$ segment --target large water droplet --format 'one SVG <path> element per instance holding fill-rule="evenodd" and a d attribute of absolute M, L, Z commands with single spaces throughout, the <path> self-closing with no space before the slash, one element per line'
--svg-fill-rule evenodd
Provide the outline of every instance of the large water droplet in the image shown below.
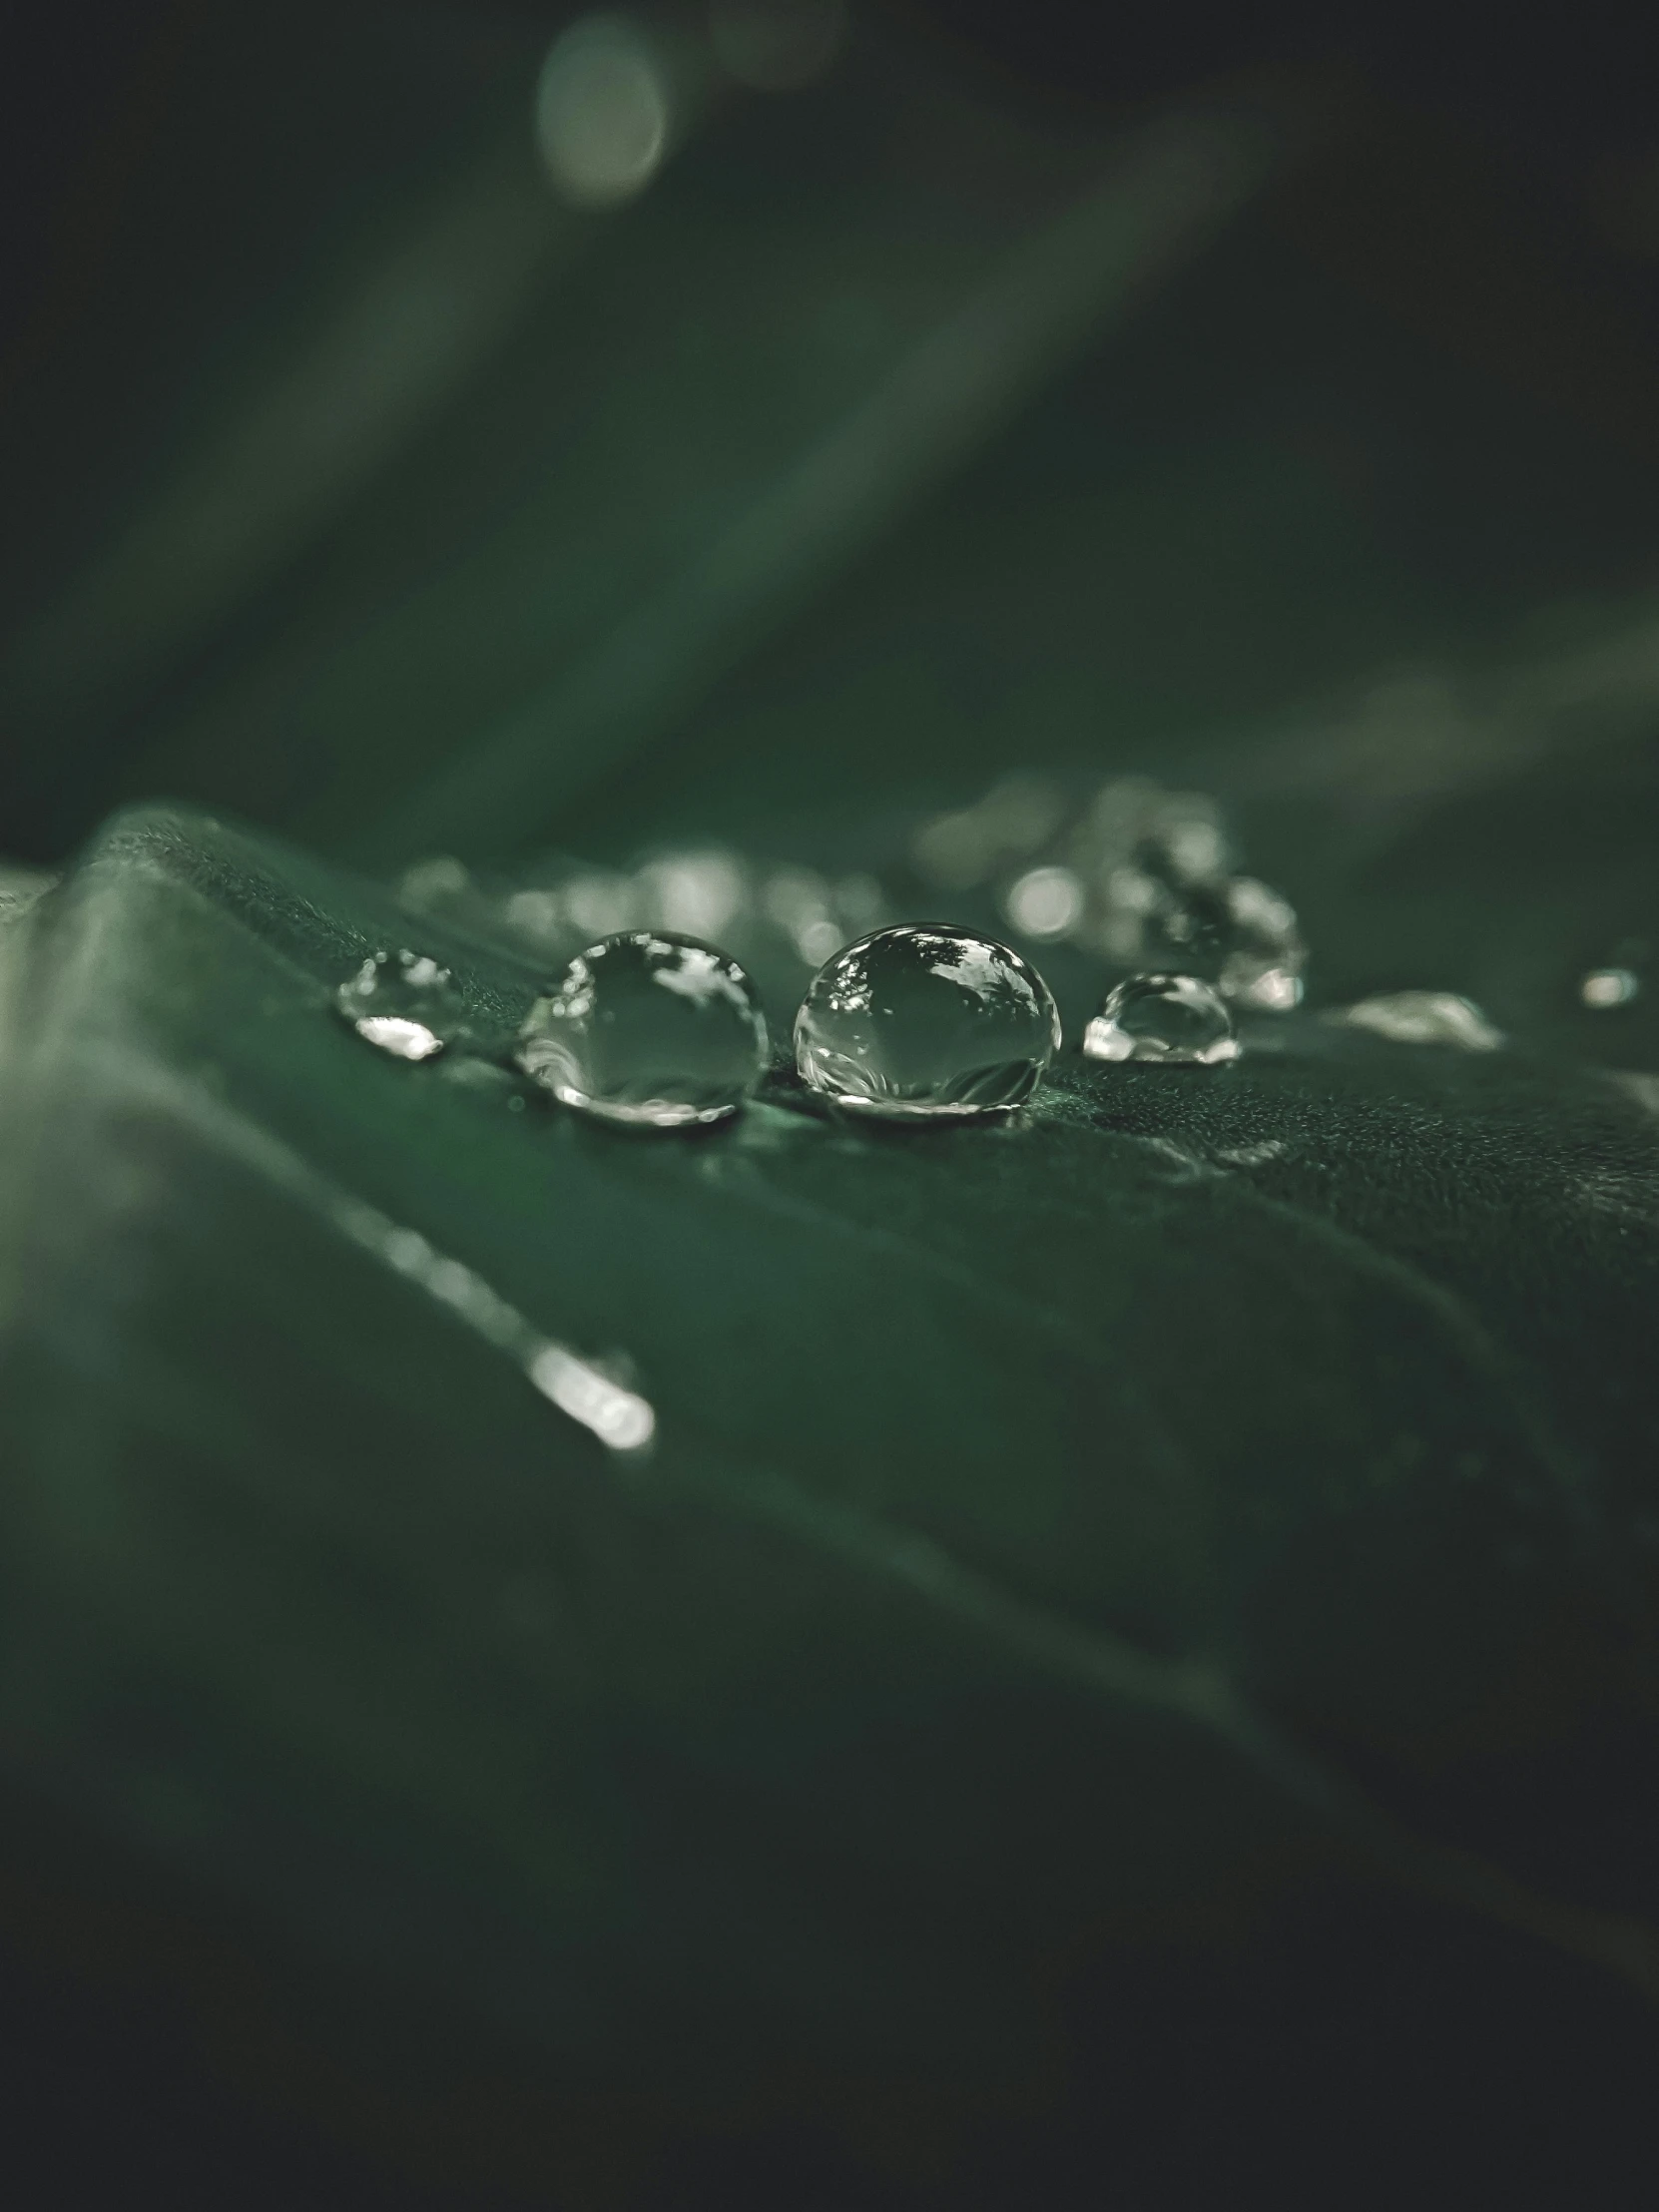
<path fill-rule="evenodd" d="M 1060 1042 L 1058 1011 L 1041 975 L 1011 948 L 959 929 L 906 925 L 876 931 L 841 949 L 817 975 L 797 1017 L 795 1037 L 798 1066 L 805 1081 L 850 1112 L 892 1119 L 959 1120 L 1010 1109 L 1028 1097 Z"/>
<path fill-rule="evenodd" d="M 1392 1042 L 1448 1046 L 1469 1051 L 1495 1050 L 1503 1044 L 1503 1036 L 1471 1001 L 1455 993 L 1426 990 L 1406 990 L 1373 996 L 1331 1013 L 1326 1019 L 1368 1030 Z"/>
<path fill-rule="evenodd" d="M 1229 1009 L 1217 991 L 1200 978 L 1179 974 L 1147 974 L 1133 977 L 1113 989 L 1085 1031 L 1081 1047 L 1087 1057 L 1112 1062 L 1135 1060 L 1168 1064 L 1217 1065 L 1238 1058 L 1240 1050 Z"/>
<path fill-rule="evenodd" d="M 398 1058 L 417 1062 L 432 1057 L 450 1043 L 473 1038 L 474 1030 L 467 1004 L 447 969 L 428 956 L 404 948 L 391 953 L 380 951 L 369 956 L 335 992 L 335 1007 L 365 1041 Z"/>
<path fill-rule="evenodd" d="M 521 1030 L 516 1056 L 523 1069 L 564 1103 L 614 1123 L 665 1130 L 710 1123 L 732 1115 L 765 1068 L 769 1049 L 765 1020 L 750 979 L 736 962 L 713 947 L 665 932 L 638 931 L 614 936 L 575 957 L 555 991 L 537 1000 Z"/>

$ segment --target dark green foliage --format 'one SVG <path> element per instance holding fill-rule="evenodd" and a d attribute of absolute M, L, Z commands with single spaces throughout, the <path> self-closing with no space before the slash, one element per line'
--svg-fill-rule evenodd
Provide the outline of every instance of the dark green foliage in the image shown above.
<path fill-rule="evenodd" d="M 16 1806 L 103 1840 L 95 1887 L 176 1889 L 352 1992 L 352 2030 L 391 2072 L 465 2070 L 454 2022 L 476 2019 L 527 2067 L 679 2117 L 812 2113 L 845 2131 L 873 2097 L 896 2100 L 895 2141 L 1066 2098 L 1065 1995 L 1114 1955 L 1131 1990 L 1152 1944 L 1237 1944 L 1299 1898 L 1390 1891 L 1519 1944 L 1542 1988 L 1566 1958 L 1608 1988 L 1653 1987 L 1651 1859 L 1620 1836 L 1653 1771 L 1645 1666 L 1659 1385 L 1642 1352 L 1655 1266 L 1652 1112 L 1608 1078 L 1556 1061 L 1393 1048 L 1301 1019 L 1268 1028 L 1233 1071 L 1094 1070 L 1068 1059 L 1015 1127 L 898 1137 L 839 1127 L 781 1073 L 737 1127 L 695 1140 L 636 1139 L 590 1128 L 475 1065 L 390 1063 L 331 1014 L 330 987 L 376 944 L 411 941 L 450 958 L 481 1010 L 510 1026 L 536 976 L 402 914 L 373 888 L 214 823 L 152 812 L 119 819 L 16 938 L 7 1064 L 4 1761 Z M 649 1463 L 615 1462 L 442 1307 L 337 1234 L 328 1192 L 377 1206 L 583 1352 L 625 1351 L 661 1422 Z"/>

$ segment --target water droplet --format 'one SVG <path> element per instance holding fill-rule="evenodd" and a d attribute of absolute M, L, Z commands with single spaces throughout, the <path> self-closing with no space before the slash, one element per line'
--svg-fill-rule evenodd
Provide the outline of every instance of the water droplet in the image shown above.
<path fill-rule="evenodd" d="M 794 1039 L 802 1079 L 848 1111 L 895 1119 L 962 1119 L 1012 1108 L 1027 1098 L 1060 1042 L 1059 1018 L 1047 986 L 1034 968 L 1008 947 L 958 929 L 906 925 L 876 931 L 841 949 L 818 974 L 797 1016 Z"/>
<path fill-rule="evenodd" d="M 611 937 L 574 958 L 554 992 L 536 1001 L 521 1031 L 516 1055 L 524 1070 L 566 1104 L 619 1124 L 666 1129 L 711 1123 L 732 1114 L 766 1067 L 768 1032 L 755 991 L 743 969 L 721 951 L 688 938 L 640 930 Z"/>
<path fill-rule="evenodd" d="M 335 1007 L 365 1041 L 396 1057 L 414 1062 L 430 1058 L 450 1043 L 472 1037 L 473 1027 L 466 1002 L 455 986 L 449 971 L 430 957 L 405 949 L 371 954 L 335 992 Z"/>
<path fill-rule="evenodd" d="M 1640 979 L 1631 969 L 1616 967 L 1593 970 L 1583 976 L 1579 985 L 1579 996 L 1586 1007 L 1602 1011 L 1626 1004 L 1636 997 L 1640 989 Z"/>
<path fill-rule="evenodd" d="M 1011 925 L 1021 934 L 1042 940 L 1066 937 L 1082 916 L 1085 901 L 1082 883 L 1071 869 L 1056 865 L 1043 865 L 1026 871 L 1014 880 L 1003 895 L 1003 909 Z"/>
<path fill-rule="evenodd" d="M 1327 1020 L 1364 1029 L 1394 1042 L 1448 1046 L 1469 1051 L 1497 1050 L 1504 1038 L 1470 999 L 1446 991 L 1407 990 L 1373 996 L 1327 1015 Z"/>
<path fill-rule="evenodd" d="M 1227 1004 L 1208 982 L 1187 974 L 1145 974 L 1132 977 L 1112 990 L 1084 1033 L 1082 1049 L 1087 1057 L 1110 1062 L 1134 1060 L 1187 1065 L 1218 1065 L 1238 1058 L 1240 1050 Z"/>

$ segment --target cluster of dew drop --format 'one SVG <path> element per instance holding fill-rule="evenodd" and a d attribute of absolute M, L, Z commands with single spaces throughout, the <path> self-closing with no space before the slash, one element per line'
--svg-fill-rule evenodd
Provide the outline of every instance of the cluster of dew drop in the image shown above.
<path fill-rule="evenodd" d="M 1144 777 L 1118 777 L 1081 794 L 1024 774 L 1004 778 L 970 805 L 925 820 L 910 844 L 910 869 L 931 903 L 940 893 L 996 909 L 1014 942 L 968 927 L 895 919 L 893 909 L 918 900 L 865 874 L 836 875 L 712 847 L 658 853 L 630 870 L 552 861 L 526 880 L 490 881 L 447 856 L 418 862 L 400 882 L 402 904 L 555 969 L 510 1047 L 517 1068 L 561 1104 L 611 1125 L 656 1130 L 701 1128 L 736 1115 L 771 1065 L 764 999 L 795 1001 L 795 1064 L 805 1085 L 848 1117 L 940 1125 L 1009 1115 L 1029 1098 L 1062 1044 L 1056 1000 L 1030 954 L 1045 944 L 1070 946 L 1114 978 L 1077 1041 L 1089 1063 L 1221 1069 L 1244 1051 L 1235 1021 L 1289 1015 L 1303 1003 L 1308 949 L 1292 903 L 1262 879 L 1240 871 L 1222 811 L 1208 794 L 1171 791 Z M 477 1041 L 455 980 L 433 957 L 406 949 L 374 952 L 338 987 L 336 1006 L 365 1041 L 410 1062 Z M 1490 1052 L 1504 1039 L 1473 1002 L 1449 991 L 1398 990 L 1327 1010 L 1321 1018 L 1396 1043 Z M 1591 1010 L 1626 1004 L 1639 986 L 1631 966 L 1609 964 L 1585 974 L 1576 995 Z"/>
<path fill-rule="evenodd" d="M 563 968 L 533 1005 L 512 1047 L 517 1067 L 560 1103 L 609 1124 L 665 1131 L 710 1125 L 738 1112 L 771 1061 L 762 994 L 797 998 L 794 1051 L 802 1082 L 850 1118 L 940 1124 L 1006 1116 L 1029 1098 L 1062 1043 L 1060 1018 L 1046 980 L 1023 952 L 973 928 L 890 921 L 888 894 L 870 875 L 841 875 L 709 849 L 658 854 L 631 871 L 552 862 L 527 881 L 490 883 L 450 857 L 417 863 L 399 885 L 404 905 Z M 1086 813 L 1100 861 L 1141 865 L 1154 891 L 1140 900 L 1144 945 L 1186 951 L 1215 978 L 1174 963 L 1133 974 L 1108 995 L 1080 1041 L 1088 1058 L 1216 1066 L 1239 1053 L 1227 996 L 1255 1005 L 1294 1005 L 1302 951 L 1290 909 L 1263 885 L 1216 874 L 1225 843 L 1214 809 L 1168 808 L 1154 786 L 1137 785 L 1134 828 L 1114 820 L 1110 787 Z M 428 1059 L 466 1035 L 464 1003 L 449 972 L 430 956 L 405 949 L 371 954 L 338 989 L 337 1008 L 364 1040 L 404 1060 Z M 1028 848 L 1056 827 L 1035 786 L 1011 786 L 955 819 L 954 876 L 973 837 L 995 863 L 1009 843 Z M 1042 893 L 1099 921 L 1111 888 L 1090 907 L 1062 862 L 1025 870 L 1008 911 L 1052 937 Z M 1262 988 L 1269 953 L 1283 970 L 1277 987 Z"/>

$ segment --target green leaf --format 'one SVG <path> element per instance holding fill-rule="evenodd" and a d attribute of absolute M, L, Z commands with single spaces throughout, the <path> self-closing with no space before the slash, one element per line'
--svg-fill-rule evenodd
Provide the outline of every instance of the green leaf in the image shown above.
<path fill-rule="evenodd" d="M 1655 1126 L 1633 1089 L 1559 1061 L 1399 1048 L 1303 1018 L 1266 1027 L 1236 1070 L 1094 1069 L 1066 1058 L 1016 1126 L 890 1137 L 837 1124 L 781 1069 L 737 1126 L 694 1140 L 641 1139 L 586 1126 L 482 1060 L 392 1063 L 332 1014 L 331 988 L 377 945 L 412 941 L 448 960 L 485 1021 L 508 1035 L 539 978 L 291 850 L 206 820 L 152 811 L 120 817 L 10 936 L 0 1260 L 6 1354 L 0 1760 L 13 1803 L 94 1837 L 130 1883 L 182 1883 L 349 1981 L 477 2022 L 564 2082 L 621 2085 L 673 2110 L 846 2108 L 869 2083 L 913 2082 L 972 2102 L 1049 2076 L 1062 1988 L 1082 1960 L 1161 1936 L 1206 1941 L 1344 1868 L 1656 1992 L 1652 1867 L 1605 1845 L 1620 1789 L 1653 1761 L 1639 1659 L 1649 1607 L 1659 1402 L 1644 1333 L 1656 1286 Z M 650 1457 L 617 1456 L 531 1386 L 523 1347 L 550 1341 L 625 1371 L 658 1419 Z"/>

